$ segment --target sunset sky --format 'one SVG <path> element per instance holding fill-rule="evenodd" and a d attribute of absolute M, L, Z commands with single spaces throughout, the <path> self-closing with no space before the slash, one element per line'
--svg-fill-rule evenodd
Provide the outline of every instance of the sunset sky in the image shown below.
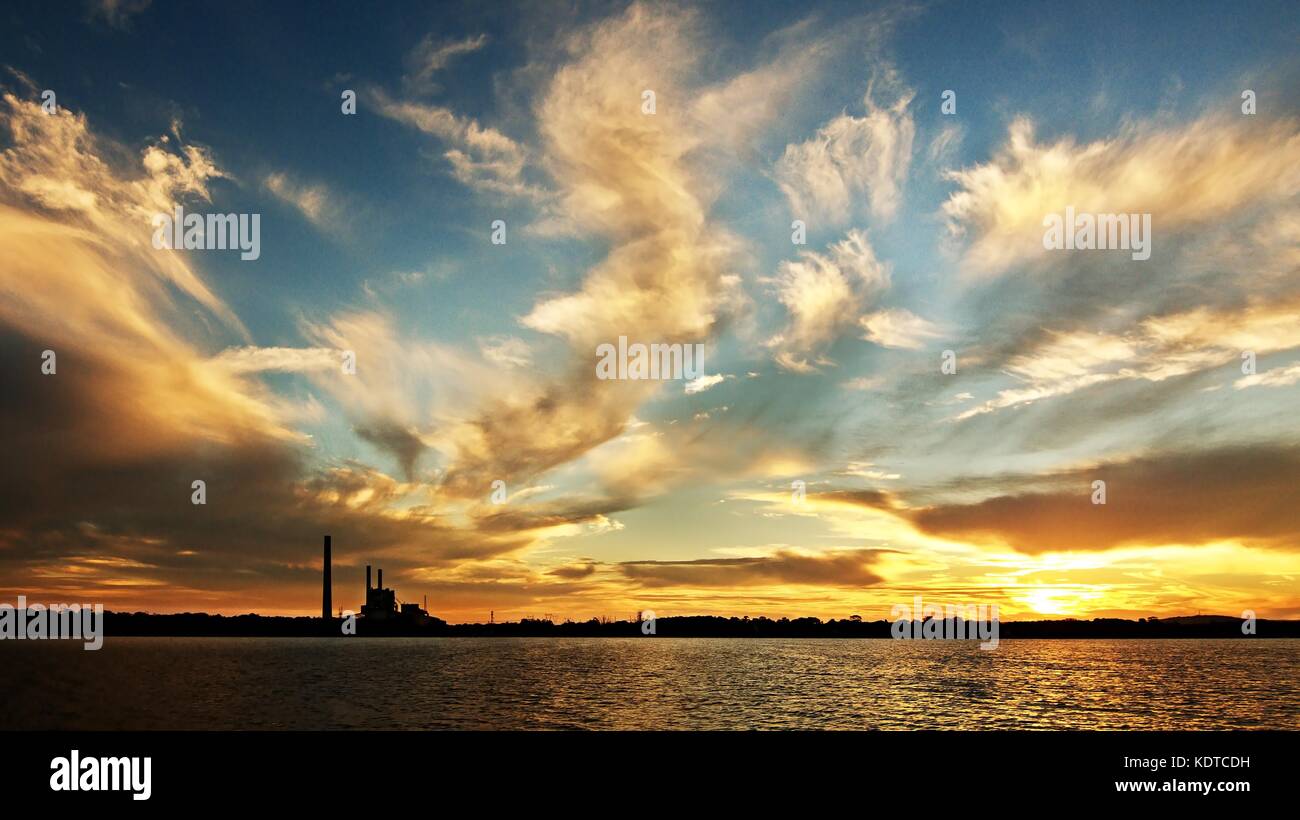
<path fill-rule="evenodd" d="M 335 607 L 360 609 L 365 563 L 384 567 L 386 584 L 449 621 L 695 614 L 885 618 L 894 603 L 992 603 L 1008 618 L 1226 614 L 1300 618 L 1300 68 L 1295 3 L 907 4 L 740 2 L 693 4 L 554 3 L 214 4 L 106 0 L 96 3 L 5 3 L 0 26 L 0 598 L 104 603 L 110 610 L 319 613 L 321 535 L 333 534 Z M 193 213 L 260 214 L 260 258 L 244 262 L 237 250 L 155 250 L 152 219 L 178 205 Z M 1120 250 L 1044 250 L 1043 218 L 1065 210 L 1152 215 L 1151 259 Z M 597 380 L 597 345 L 629 341 L 704 344 L 704 377 L 690 382 Z M 206 481 L 206 505 L 191 504 L 192 481 Z M 807 223 L 806 245 L 791 242 L 794 219 Z M 42 374 L 42 351 L 56 352 L 57 372 Z M 343 91 L 356 91 L 356 115 L 342 113 Z M 491 242 L 493 220 L 506 222 L 506 244 Z M 1096 480 L 1106 481 L 1106 505 L 1091 503 Z M 943 351 L 955 353 L 956 374 L 941 373 Z"/>

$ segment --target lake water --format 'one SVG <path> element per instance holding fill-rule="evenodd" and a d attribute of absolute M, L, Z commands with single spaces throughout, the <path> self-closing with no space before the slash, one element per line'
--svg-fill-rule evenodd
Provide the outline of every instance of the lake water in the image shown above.
<path fill-rule="evenodd" d="M 1151 729 L 1300 728 L 1300 640 L 1006 640 L 994 651 L 981 651 L 974 642 L 864 640 L 383 638 L 116 638 L 90 653 L 73 641 L 0 642 L 0 729 L 752 729 Z"/>

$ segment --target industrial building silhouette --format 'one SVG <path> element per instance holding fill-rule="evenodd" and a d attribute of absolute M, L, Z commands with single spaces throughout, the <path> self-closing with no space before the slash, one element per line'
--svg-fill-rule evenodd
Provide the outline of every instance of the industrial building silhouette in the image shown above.
<path fill-rule="evenodd" d="M 427 597 L 423 608 L 420 604 L 399 602 L 394 589 L 383 587 L 383 568 L 377 570 L 377 582 L 372 588 L 372 565 L 366 564 L 366 589 L 364 601 L 360 609 L 360 614 L 368 623 L 397 621 L 420 626 L 428 621 Z M 324 535 L 323 564 L 322 619 L 328 621 L 332 619 L 332 539 L 330 535 Z"/>
<path fill-rule="evenodd" d="M 491 611 L 488 623 L 450 623 L 427 614 L 427 604 L 401 603 L 393 589 L 383 588 L 381 569 L 377 586 L 371 586 L 372 566 L 367 566 L 365 599 L 356 635 L 369 636 L 565 637 L 609 637 L 650 639 L 642 630 L 643 615 L 624 621 L 592 618 L 586 621 L 554 623 L 551 619 L 522 618 L 517 622 L 498 623 Z M 189 612 L 170 615 L 105 611 L 105 630 L 111 635 L 164 636 L 341 636 L 339 621 L 328 613 L 332 603 L 331 537 L 325 535 L 323 557 L 322 618 L 249 615 L 228 616 Z M 1181 617 L 1125 619 L 1108 618 L 999 622 L 1002 639 L 1254 639 L 1254 633 L 1243 630 L 1244 619 L 1231 616 L 1199 615 Z M 817 617 L 790 618 L 698 616 L 658 617 L 656 635 L 663 637 L 893 639 L 894 622 L 887 620 L 870 621 L 855 617 L 824 622 Z M 1300 620 L 1257 620 L 1258 633 L 1271 638 L 1300 639 Z"/>

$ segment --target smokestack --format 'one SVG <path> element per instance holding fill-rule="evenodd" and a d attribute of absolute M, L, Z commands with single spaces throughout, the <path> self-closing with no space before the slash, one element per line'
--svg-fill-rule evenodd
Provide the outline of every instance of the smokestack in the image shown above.
<path fill-rule="evenodd" d="M 331 548 L 331 536 L 325 534 L 323 552 L 323 583 L 322 618 L 327 621 L 331 618 L 332 610 L 332 571 Z"/>
<path fill-rule="evenodd" d="M 382 576 L 382 568 L 377 569 L 377 580 L 379 589 L 383 589 Z"/>
<path fill-rule="evenodd" d="M 325 536 L 325 560 L 321 562 L 325 570 L 325 577 L 321 587 L 321 617 L 327 621 L 330 619 L 330 613 L 334 611 L 334 586 L 333 565 L 330 560 L 329 549 L 329 535 Z"/>
<path fill-rule="evenodd" d="M 366 565 L 366 589 L 368 593 L 372 587 L 371 580 L 372 577 L 371 572 L 371 565 Z"/>

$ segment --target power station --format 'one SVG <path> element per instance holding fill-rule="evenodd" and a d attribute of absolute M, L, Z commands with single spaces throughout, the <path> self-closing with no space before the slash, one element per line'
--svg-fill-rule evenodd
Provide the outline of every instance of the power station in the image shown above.
<path fill-rule="evenodd" d="M 429 619 L 426 609 L 417 603 L 400 603 L 394 589 L 383 587 L 383 571 L 380 567 L 377 572 L 377 582 L 372 588 L 372 567 L 368 564 L 366 570 L 364 602 L 359 613 L 368 622 L 378 622 L 397 621 L 415 624 L 425 624 Z M 332 617 L 332 540 L 330 535 L 324 535 L 323 556 L 322 620 L 329 621 Z"/>

